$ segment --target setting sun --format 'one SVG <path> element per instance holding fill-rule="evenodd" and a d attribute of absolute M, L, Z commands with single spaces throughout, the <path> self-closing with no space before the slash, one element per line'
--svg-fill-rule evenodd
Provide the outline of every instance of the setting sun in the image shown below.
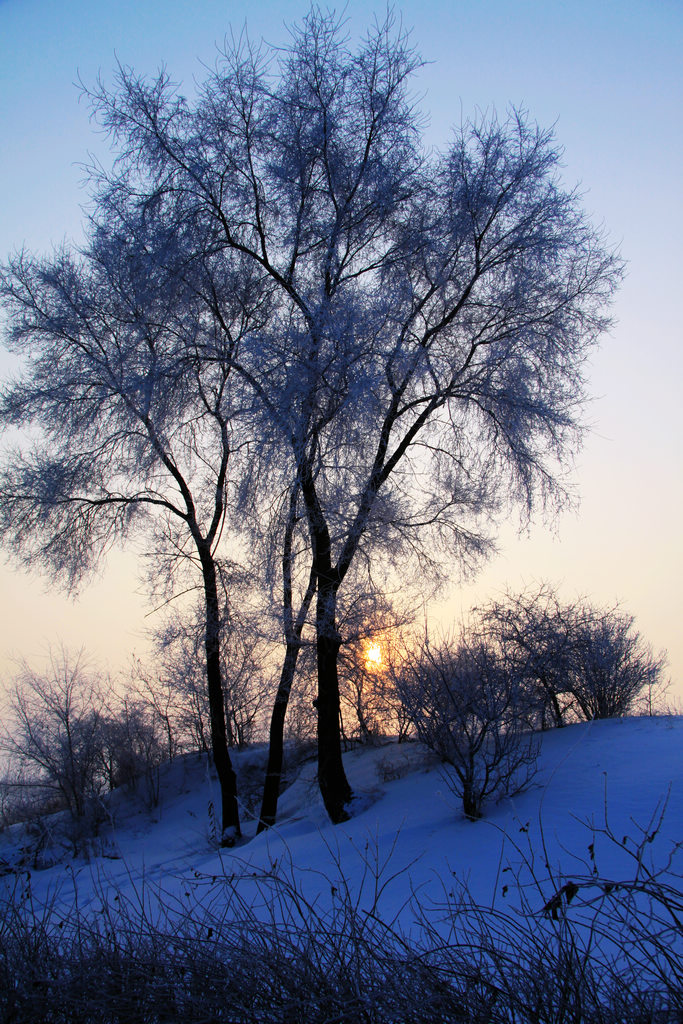
<path fill-rule="evenodd" d="M 382 663 L 382 655 L 381 646 L 377 643 L 372 643 L 367 648 L 365 654 L 366 668 L 369 670 L 376 669 L 380 667 Z"/>

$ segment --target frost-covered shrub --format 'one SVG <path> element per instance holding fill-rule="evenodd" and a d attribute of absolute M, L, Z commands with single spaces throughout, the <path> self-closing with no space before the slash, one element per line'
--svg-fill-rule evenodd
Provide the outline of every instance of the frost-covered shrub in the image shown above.
<path fill-rule="evenodd" d="M 8 712 L 0 743 L 14 764 L 25 791 L 38 793 L 42 802 L 49 797 L 68 811 L 74 824 L 73 835 L 76 849 L 85 823 L 92 818 L 103 787 L 101 770 L 102 728 L 100 680 L 95 672 L 88 668 L 82 653 L 74 656 L 63 650 L 51 653 L 48 665 L 44 672 L 36 672 L 24 663 L 8 695 Z"/>
<path fill-rule="evenodd" d="M 563 727 L 573 717 L 575 700 L 571 691 L 572 668 L 574 661 L 574 626 L 576 606 L 561 602 L 553 587 L 545 583 L 517 594 L 508 592 L 502 600 L 494 601 L 480 610 L 478 628 L 485 632 L 488 642 L 497 649 L 517 678 L 530 727 L 544 729 L 550 726 Z"/>
<path fill-rule="evenodd" d="M 639 697 L 646 691 L 651 695 L 662 687 L 664 669 L 666 662 L 664 654 L 655 655 L 650 647 L 635 628 L 633 617 L 617 608 L 603 609 L 583 608 L 576 616 L 574 627 L 574 654 L 571 678 L 571 689 L 581 714 L 585 719 L 599 719 L 626 715 L 633 710 Z"/>
<path fill-rule="evenodd" d="M 537 739 L 525 727 L 520 708 L 520 689 L 518 680 L 498 654 L 481 639 L 468 640 L 463 636 L 456 641 L 447 639 L 433 645 L 427 637 L 422 644 L 408 652 L 396 673 L 396 687 L 413 722 L 418 738 L 438 755 L 447 766 L 449 783 L 462 802 L 465 815 L 473 821 L 481 816 L 484 802 L 487 798 L 498 798 L 517 791 L 529 782 L 535 771 L 537 752 Z"/>
<path fill-rule="evenodd" d="M 655 654 L 635 627 L 635 619 L 618 606 L 602 607 L 592 604 L 585 597 L 563 602 L 552 585 L 545 583 L 536 588 L 516 594 L 510 593 L 480 610 L 478 627 L 505 660 L 517 677 L 528 706 L 529 721 L 535 727 L 562 726 L 573 718 L 593 719 L 623 716 L 633 712 L 645 696 L 644 707 L 649 713 L 667 687 L 664 680 L 665 654 Z"/>

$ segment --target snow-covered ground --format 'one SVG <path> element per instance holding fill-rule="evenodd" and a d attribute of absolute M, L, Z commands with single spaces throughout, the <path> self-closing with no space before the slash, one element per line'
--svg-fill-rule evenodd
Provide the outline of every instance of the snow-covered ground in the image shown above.
<path fill-rule="evenodd" d="M 673 844 L 683 840 L 683 717 L 617 719 L 576 725 L 542 734 L 538 776 L 527 791 L 486 808 L 485 818 L 475 823 L 466 820 L 439 764 L 417 743 L 360 748 L 345 754 L 346 770 L 355 794 L 352 820 L 335 827 L 328 822 L 315 783 L 315 761 L 304 762 L 294 783 L 281 795 L 278 827 L 256 837 L 254 819 L 244 821 L 245 839 L 233 850 L 216 850 L 212 807 L 219 805 L 217 787 L 203 758 L 184 756 L 162 771 L 159 805 L 151 810 L 122 790 L 111 800 L 111 822 L 103 831 L 89 860 L 68 859 L 31 873 L 32 900 L 72 906 L 75 895 L 82 913 L 98 913 L 103 897 L 137 899 L 143 889 L 171 909 L 189 899 L 214 905 L 223 879 L 231 878 L 245 904 L 260 905 L 264 914 L 273 912 L 259 878 L 285 877 L 318 909 L 326 907 L 342 890 L 361 906 L 368 905 L 385 920 L 412 931 L 416 913 L 435 911 L 464 885 L 479 906 L 513 907 L 520 903 L 537 913 L 568 880 L 589 882 L 591 877 L 626 882 L 638 867 L 632 853 L 643 838 L 648 866 L 664 866 Z M 21 843 L 16 827 L 0 834 L 0 858 L 16 865 Z M 242 777 L 258 778 L 262 750 L 239 753 L 235 758 Z M 680 863 L 665 876 L 680 893 Z M 8 873 L 3 884 L 11 888 L 16 878 Z M 613 839 L 601 833 L 607 824 Z"/>

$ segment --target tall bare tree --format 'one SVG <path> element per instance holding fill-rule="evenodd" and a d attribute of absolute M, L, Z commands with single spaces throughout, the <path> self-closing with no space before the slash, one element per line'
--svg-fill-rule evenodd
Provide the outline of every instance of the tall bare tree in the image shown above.
<path fill-rule="evenodd" d="M 126 540 L 134 529 L 141 531 L 147 546 L 159 555 L 151 568 L 156 581 L 172 584 L 179 567 L 190 572 L 203 594 L 206 677 L 210 707 L 212 748 L 222 793 L 223 839 L 228 844 L 240 831 L 234 774 L 227 749 L 220 653 L 220 611 L 216 552 L 225 524 L 230 498 L 229 464 L 240 459 L 247 434 L 235 435 L 236 411 L 230 359 L 255 312 L 245 275 L 232 282 L 231 300 L 222 303 L 221 334 L 212 340 L 212 362 L 199 358 L 203 336 L 213 328 L 183 283 L 180 267 L 188 257 L 172 226 L 166 227 L 151 203 L 144 210 L 120 195 L 117 203 L 97 208 L 89 225 L 88 240 L 80 252 L 60 251 L 44 261 L 21 252 L 3 271 L 0 286 L 9 318 L 8 344 L 23 357 L 21 376 L 4 387 L 0 396 L 0 426 L 27 430 L 28 440 L 6 450 L 0 473 L 0 535 L 19 559 L 42 568 L 69 590 L 97 565 L 112 544 Z"/>
<path fill-rule="evenodd" d="M 141 209 L 164 208 L 167 222 L 188 247 L 182 278 L 216 330 L 201 337 L 201 360 L 222 362 L 228 344 L 232 367 L 253 390 L 263 411 L 261 434 L 301 493 L 307 521 L 316 589 L 317 702 L 320 788 L 332 821 L 343 821 L 351 794 L 340 757 L 337 599 L 362 543 L 381 540 L 383 558 L 401 559 L 417 533 L 429 534 L 459 560 L 475 560 L 488 549 L 488 516 L 516 502 L 528 512 L 561 493 L 562 466 L 579 441 L 584 360 L 609 322 L 605 311 L 621 273 L 620 262 L 582 212 L 578 195 L 561 184 L 554 138 L 516 110 L 503 120 L 485 116 L 464 124 L 442 151 L 426 152 L 421 141 L 422 117 L 409 92 L 420 61 L 391 15 L 353 49 L 339 20 L 314 8 L 283 49 L 253 48 L 243 36 L 227 48 L 192 104 L 178 93 L 164 73 L 150 82 L 121 67 L 114 91 L 100 84 L 91 94 L 96 118 L 112 138 L 119 157 L 114 172 L 100 172 L 96 202 L 101 211 L 132 196 Z M 241 278 L 257 289 L 264 322 L 234 347 L 234 282 Z"/>

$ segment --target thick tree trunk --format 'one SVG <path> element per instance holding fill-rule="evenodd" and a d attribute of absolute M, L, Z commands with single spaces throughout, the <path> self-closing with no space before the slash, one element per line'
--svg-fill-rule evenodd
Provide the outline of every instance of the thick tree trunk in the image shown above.
<path fill-rule="evenodd" d="M 320 595 L 320 583 L 316 618 L 317 636 L 318 692 L 316 703 L 318 715 L 318 781 L 325 806 L 331 820 L 337 824 L 349 818 L 345 807 L 353 795 L 344 771 L 341 746 L 339 691 L 337 665 L 340 639 L 336 630 L 336 593 L 328 578 L 322 601 Z M 287 646 L 280 682 L 271 720 L 269 756 L 258 832 L 275 823 L 282 767 L 284 722 L 299 649 L 299 642 L 290 642 Z"/>
<path fill-rule="evenodd" d="M 560 708 L 559 701 L 556 694 L 552 691 L 551 697 L 553 712 L 555 719 L 556 725 L 559 729 L 565 726 L 565 724 L 562 709 Z"/>
<path fill-rule="evenodd" d="M 469 820 L 474 821 L 478 820 L 482 815 L 474 786 L 471 780 L 467 779 L 463 785 L 463 810 L 465 815 Z"/>
<path fill-rule="evenodd" d="M 280 680 L 271 718 L 269 741 L 269 753 L 260 815 L 257 833 L 275 824 L 281 779 L 284 747 L 284 723 L 300 645 L 298 641 L 292 641 L 287 644 Z"/>
<path fill-rule="evenodd" d="M 332 822 L 336 824 L 349 819 L 345 806 L 351 801 L 352 792 L 344 771 L 341 746 L 339 685 L 338 680 L 338 654 L 340 646 L 340 637 L 336 628 L 336 590 L 329 574 L 318 575 L 318 594 L 316 614 L 318 685 L 317 709 L 318 715 L 318 780 L 324 804 Z"/>
<path fill-rule="evenodd" d="M 315 484 L 311 475 L 304 475 L 300 481 L 307 513 L 313 551 L 313 570 L 317 586 L 316 635 L 318 683 L 317 710 L 318 780 L 323 801 L 332 822 L 336 824 L 349 819 L 345 806 L 351 800 L 352 792 L 344 771 L 341 747 L 339 686 L 338 679 L 338 656 L 340 640 L 336 625 L 336 611 L 337 591 L 342 577 L 337 569 L 332 566 L 331 542 L 328 528 L 315 488 Z"/>
<path fill-rule="evenodd" d="M 228 750 L 222 679 L 220 663 L 220 618 L 215 565 L 210 552 L 205 549 L 200 549 L 206 604 L 206 633 L 205 637 L 207 680 L 209 703 L 212 752 L 221 792 L 221 846 L 230 846 L 241 834 L 237 796 L 236 776 L 232 766 Z"/>

